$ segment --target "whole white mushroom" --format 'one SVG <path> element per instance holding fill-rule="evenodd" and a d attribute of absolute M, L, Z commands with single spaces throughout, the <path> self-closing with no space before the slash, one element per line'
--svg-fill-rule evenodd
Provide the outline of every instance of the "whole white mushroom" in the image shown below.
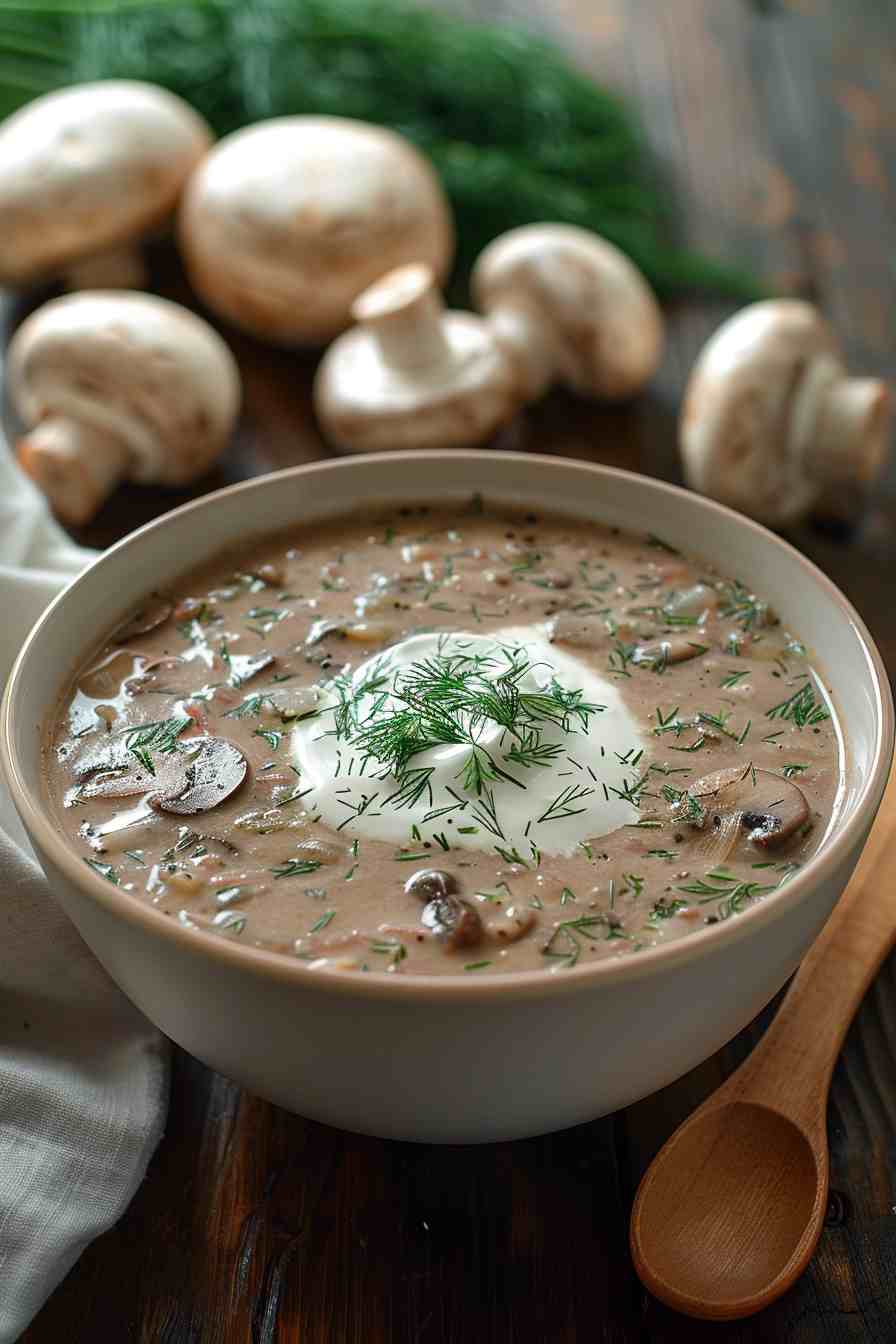
<path fill-rule="evenodd" d="M 723 324 L 705 345 L 693 369 L 685 392 L 680 425 L 680 444 L 685 477 L 691 487 L 776 528 L 805 516 L 825 493 L 857 484 L 865 487 L 880 474 L 887 458 L 890 405 L 889 389 L 881 379 L 849 377 L 831 329 L 814 306 L 804 301 L 779 299 L 750 304 Z"/>
<path fill-rule="evenodd" d="M 42 489 L 58 516 L 72 525 L 88 521 L 122 479 L 178 487 L 205 473 L 219 455 L 235 422 L 240 403 L 240 380 L 235 362 L 225 343 L 204 320 L 173 302 L 145 294 L 104 290 L 70 295 L 50 301 L 28 317 L 17 330 L 8 349 L 8 390 L 13 409 L 28 429 L 15 446 L 20 466 Z"/>
<path fill-rule="evenodd" d="M 486 315 L 516 367 L 524 400 L 534 400 L 557 381 L 586 396 L 612 400 L 633 395 L 654 375 L 662 355 L 663 325 L 658 303 L 643 276 L 619 249 L 590 231 L 570 225 L 544 223 L 518 227 L 492 241 L 478 257 L 470 282 L 475 304 Z"/>
<path fill-rule="evenodd" d="M 294 116 L 254 124 L 221 140 L 190 180 L 182 204 L 179 225 L 181 251 L 193 286 L 211 309 L 264 340 L 284 344 L 324 344 L 349 324 L 351 304 L 358 294 L 387 270 L 413 261 L 429 265 L 440 280 L 446 275 L 453 255 L 453 226 L 449 206 L 433 168 L 405 138 L 387 129 L 353 120 L 332 117 Z"/>
<path fill-rule="evenodd" d="M 79 85 L 40 97 L 0 123 L 0 283 L 14 285 L 63 276 L 70 288 L 141 286 L 146 280 L 139 244 L 145 235 L 165 220 L 174 209 L 187 178 L 211 145 L 212 133 L 200 116 L 183 100 L 161 88 L 140 82 L 112 80 Z"/>
<path fill-rule="evenodd" d="M 336 339 L 323 357 L 314 382 L 315 409 L 326 436 L 344 450 L 357 452 L 383 449 L 465 446 L 482 442 L 515 413 L 521 402 L 513 368 L 486 322 L 472 313 L 445 311 L 430 268 L 413 264 L 388 273 L 356 299 L 351 312 L 358 325 Z"/>

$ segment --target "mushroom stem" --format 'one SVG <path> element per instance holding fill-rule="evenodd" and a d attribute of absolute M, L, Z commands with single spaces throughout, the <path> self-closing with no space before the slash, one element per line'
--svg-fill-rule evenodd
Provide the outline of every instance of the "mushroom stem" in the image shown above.
<path fill-rule="evenodd" d="M 126 473 L 129 456 L 127 448 L 120 440 L 95 426 L 58 416 L 45 419 L 17 443 L 17 457 L 24 472 L 31 477 L 47 497 L 55 513 L 66 523 L 78 525 L 90 519 Z"/>
<path fill-rule="evenodd" d="M 875 480 L 886 460 L 890 415 L 890 399 L 886 384 L 881 380 L 870 378 L 842 378 L 832 382 L 825 388 L 818 405 L 814 434 L 810 447 L 806 466 L 813 476 L 827 483 L 843 482 L 854 478 L 864 484 Z"/>
<path fill-rule="evenodd" d="M 524 307 L 504 304 L 492 309 L 487 318 L 498 343 L 512 363 L 521 397 L 527 402 L 536 400 L 546 392 L 558 374 L 558 362 L 557 353 L 545 322 Z"/>
<path fill-rule="evenodd" d="M 142 290 L 148 287 L 147 270 L 140 247 L 123 245 L 96 253 L 69 264 L 64 275 L 66 288 L 71 291 L 97 289 L 127 289 Z"/>
<path fill-rule="evenodd" d="M 453 362 L 451 349 L 445 338 L 442 321 L 443 305 L 432 268 L 416 264 L 394 269 L 363 292 L 352 305 L 352 317 L 375 336 L 384 362 L 399 370 L 410 371 Z"/>

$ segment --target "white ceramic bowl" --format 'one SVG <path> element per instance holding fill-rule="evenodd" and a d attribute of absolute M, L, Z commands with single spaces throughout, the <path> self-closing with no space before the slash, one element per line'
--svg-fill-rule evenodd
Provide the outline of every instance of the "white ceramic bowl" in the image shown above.
<path fill-rule="evenodd" d="M 637 475 L 556 458 L 471 452 L 377 455 L 292 469 L 206 496 L 144 527 L 105 553 L 54 602 L 31 634 L 10 677 L 2 714 L 3 764 L 16 806 L 57 897 L 101 963 L 147 1016 L 186 1050 L 258 1094 L 316 1120 L 381 1136 L 430 1141 L 486 1141 L 530 1135 L 569 1126 L 631 1103 L 695 1066 L 745 1026 L 785 982 L 828 917 L 860 853 L 883 792 L 893 749 L 893 709 L 885 671 L 863 623 L 832 583 L 791 547 L 753 522 L 695 495 Z M 93 874 L 61 837 L 41 792 L 40 733 L 78 654 L 145 595 L 238 539 L 339 513 L 360 514 L 370 502 L 466 499 L 474 491 L 508 502 L 656 532 L 678 547 L 698 553 L 762 593 L 813 648 L 830 687 L 848 738 L 846 797 L 836 830 L 817 856 L 776 894 L 725 923 L 634 956 L 556 973 L 528 972 L 505 978 L 316 974 L 297 960 L 196 934 Z"/>

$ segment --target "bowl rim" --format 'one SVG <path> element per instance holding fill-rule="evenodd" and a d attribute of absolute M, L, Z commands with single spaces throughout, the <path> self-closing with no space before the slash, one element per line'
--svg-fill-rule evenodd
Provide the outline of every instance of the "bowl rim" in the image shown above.
<path fill-rule="evenodd" d="M 668 482 L 623 469 L 557 455 L 465 449 L 459 450 L 411 450 L 365 454 L 363 462 L 418 463 L 433 459 L 490 460 L 523 469 L 530 463 L 579 470 L 590 477 L 620 479 L 716 515 L 720 521 L 753 533 L 756 544 L 788 553 L 857 634 L 872 681 L 876 732 L 868 770 L 846 823 L 836 828 L 823 846 L 779 891 L 730 920 L 694 931 L 668 944 L 648 948 L 631 957 L 580 964 L 555 975 L 539 969 L 478 977 L 463 973 L 431 975 L 341 971 L 315 972 L 287 954 L 202 936 L 137 898 L 121 890 L 88 867 L 55 827 L 43 803 L 29 790 L 13 733 L 13 706 L 26 675 L 31 651 L 43 630 L 71 600 L 83 578 L 98 566 L 114 567 L 150 534 L 166 528 L 181 517 L 215 507 L 220 498 L 277 487 L 280 481 L 310 474 L 350 471 L 359 458 L 340 458 L 300 464 L 229 485 L 178 506 L 140 526 L 98 556 L 52 600 L 27 636 L 9 675 L 0 713 L 0 758 L 13 801 L 29 835 L 76 888 L 125 922 L 211 960 L 301 989 L 349 997 L 400 999 L 461 999 L 467 1004 L 488 1000 L 550 997 L 643 978 L 729 950 L 811 895 L 812 888 L 830 876 L 865 835 L 869 805 L 879 806 L 893 757 L 894 707 L 885 665 L 863 620 L 832 580 L 794 546 L 755 521 L 715 501 Z M 255 529 L 245 537 L 263 535 L 263 529 Z"/>

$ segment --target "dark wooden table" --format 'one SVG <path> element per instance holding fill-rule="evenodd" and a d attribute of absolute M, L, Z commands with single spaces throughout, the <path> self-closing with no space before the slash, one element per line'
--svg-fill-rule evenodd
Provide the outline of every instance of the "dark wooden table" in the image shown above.
<path fill-rule="evenodd" d="M 598 1340 L 610 1343 L 839 1344 L 896 1340 L 896 962 L 880 974 L 850 1034 L 833 1086 L 830 1114 L 833 1194 L 826 1231 L 809 1273 L 785 1299 L 753 1321 L 719 1327 L 687 1322 L 660 1307 L 641 1290 L 626 1252 L 631 1195 L 646 1164 L 670 1131 L 748 1052 L 769 1014 L 695 1072 L 623 1113 L 550 1137 L 482 1148 L 433 1148 L 356 1137 L 310 1123 L 248 1095 L 176 1051 L 169 1122 L 145 1183 L 120 1225 L 89 1248 L 24 1337 L 28 1344 L 142 1341 L 146 1344 L 538 1344 Z M 556 37 L 596 77 L 623 90 L 639 105 L 659 166 L 680 200 L 682 241 L 752 264 L 778 289 L 815 298 L 832 319 L 857 370 L 896 376 L 894 205 L 896 189 L 896 15 L 877 0 L 469 0 L 466 12 L 520 18 Z M 668 311 L 669 345 L 661 374 L 648 394 L 612 412 L 555 395 L 513 427 L 508 442 L 678 478 L 674 423 L 683 381 L 700 345 L 731 307 L 682 302 Z M 311 420 L 307 385 L 313 362 L 235 339 L 247 389 L 243 429 L 212 485 L 326 454 Z M 849 539 L 806 526 L 794 538 L 853 598 L 896 671 L 896 469 L 876 496 L 860 530 Z M 82 538 L 101 546 L 178 500 L 169 494 L 123 491 Z M 179 296 L 182 287 L 164 262 L 158 278 L 165 291 Z"/>

